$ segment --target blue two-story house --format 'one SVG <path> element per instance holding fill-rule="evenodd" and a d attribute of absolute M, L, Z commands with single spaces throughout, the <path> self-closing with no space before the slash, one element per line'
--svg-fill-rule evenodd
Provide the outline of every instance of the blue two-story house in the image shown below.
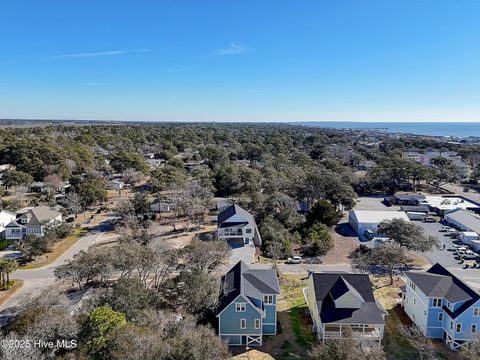
<path fill-rule="evenodd" d="M 232 346 L 262 346 L 263 335 L 277 335 L 277 298 L 280 292 L 276 271 L 272 269 L 262 269 L 250 268 L 240 260 L 236 265 L 231 268 L 221 279 L 221 295 L 217 312 L 219 337 Z"/>
<path fill-rule="evenodd" d="M 466 345 L 476 337 L 480 327 L 480 295 L 438 263 L 425 272 L 409 272 L 405 273 L 407 280 L 406 284 L 402 289 L 402 305 L 410 318 L 426 337 L 443 339 L 451 349 L 456 350 Z"/>

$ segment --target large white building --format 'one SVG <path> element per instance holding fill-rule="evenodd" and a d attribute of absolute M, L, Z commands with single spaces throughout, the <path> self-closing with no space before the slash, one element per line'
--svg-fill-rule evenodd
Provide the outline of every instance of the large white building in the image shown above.
<path fill-rule="evenodd" d="M 401 219 L 409 222 L 410 220 L 406 213 L 402 211 L 385 211 L 363 210 L 353 210 L 349 212 L 349 223 L 356 232 L 362 238 L 366 237 L 366 231 L 369 230 L 375 235 L 378 234 L 378 225 L 383 221 L 397 219 Z"/>
<path fill-rule="evenodd" d="M 475 211 L 479 211 L 480 207 L 476 204 L 462 197 L 458 196 L 444 196 L 446 197 L 438 196 L 426 196 L 424 201 L 421 202 L 421 205 L 427 205 L 427 206 L 441 215 L 459 209 Z"/>

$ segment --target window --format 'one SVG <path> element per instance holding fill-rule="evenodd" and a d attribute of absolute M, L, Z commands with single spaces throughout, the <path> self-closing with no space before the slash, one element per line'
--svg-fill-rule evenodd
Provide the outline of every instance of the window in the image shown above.
<path fill-rule="evenodd" d="M 438 313 L 438 321 L 443 321 L 443 312 L 439 312 L 441 313 Z"/>
<path fill-rule="evenodd" d="M 449 308 L 451 308 L 451 304 L 447 299 L 446 301 L 446 306 Z"/>
<path fill-rule="evenodd" d="M 413 301 L 413 305 L 416 305 L 416 298 L 414 298 Z"/>
<path fill-rule="evenodd" d="M 261 326 L 260 319 L 255 319 L 255 321 L 254 325 L 255 329 L 260 329 L 260 324 Z"/>
<path fill-rule="evenodd" d="M 471 327 L 471 333 L 473 334 L 477 333 L 477 326 L 476 324 L 472 324 Z"/>
<path fill-rule="evenodd" d="M 246 310 L 246 304 L 244 303 L 236 303 L 235 306 L 235 311 L 238 312 L 245 312 Z"/>
<path fill-rule="evenodd" d="M 461 331 L 462 324 L 456 324 L 456 332 L 458 333 L 462 332 Z"/>
<path fill-rule="evenodd" d="M 273 304 L 273 295 L 264 295 L 264 303 L 267 304 Z"/>
<path fill-rule="evenodd" d="M 410 286 L 414 292 L 416 289 L 416 288 L 415 284 L 411 281 L 410 282 Z"/>
<path fill-rule="evenodd" d="M 477 317 L 480 316 L 480 308 L 473 308 L 473 316 Z"/>
<path fill-rule="evenodd" d="M 427 314 L 427 310 L 425 308 L 424 312 L 424 316 L 428 315 Z"/>
<path fill-rule="evenodd" d="M 433 301 L 433 307 L 440 307 L 441 305 L 441 299 L 439 298 L 434 298 Z"/>
<path fill-rule="evenodd" d="M 450 329 L 453 330 L 453 321 L 451 321 L 450 324 Z"/>
<path fill-rule="evenodd" d="M 246 327 L 246 319 L 240 319 L 240 328 L 242 329 L 246 329 L 247 325 Z"/>
<path fill-rule="evenodd" d="M 247 234 L 251 234 L 252 233 L 252 229 L 248 228 L 247 228 L 245 232 Z"/>

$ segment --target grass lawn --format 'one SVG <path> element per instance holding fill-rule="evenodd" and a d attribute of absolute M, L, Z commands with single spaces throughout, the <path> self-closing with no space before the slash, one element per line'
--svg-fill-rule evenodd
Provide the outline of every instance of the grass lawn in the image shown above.
<path fill-rule="evenodd" d="M 7 241 L 9 240 L 3 239 L 1 239 L 0 242 L 0 251 L 5 249 L 6 247 L 10 245 L 11 244 Z"/>
<path fill-rule="evenodd" d="M 1 305 L 5 302 L 18 290 L 23 286 L 23 280 L 16 279 L 12 279 L 10 280 L 14 282 L 13 285 L 8 290 L 0 291 L 0 305 Z"/>
<path fill-rule="evenodd" d="M 73 245 L 79 238 L 85 234 L 87 230 L 82 228 L 76 228 L 73 233 L 73 234 L 65 238 L 54 244 L 51 251 L 39 257 L 33 262 L 21 267 L 21 269 L 33 269 L 45 266 L 50 264 L 54 261 Z"/>
<path fill-rule="evenodd" d="M 263 345 L 252 350 L 245 351 L 245 348 L 235 347 L 231 348 L 234 355 L 233 359 L 238 360 L 249 359 L 262 360 L 266 359 L 289 360 L 300 360 L 309 359 L 309 351 L 312 345 L 315 341 L 315 337 L 311 330 L 311 325 L 310 321 L 305 314 L 305 309 L 306 305 L 303 296 L 303 289 L 306 285 L 306 281 L 301 279 L 300 275 L 284 275 L 279 279 L 281 291 L 278 301 L 277 310 L 277 319 L 280 324 L 277 336 L 264 336 L 263 341 Z"/>

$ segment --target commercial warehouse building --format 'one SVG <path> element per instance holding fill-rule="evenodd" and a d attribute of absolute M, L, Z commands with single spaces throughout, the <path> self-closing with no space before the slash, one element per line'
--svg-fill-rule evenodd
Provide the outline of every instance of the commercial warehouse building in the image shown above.
<path fill-rule="evenodd" d="M 404 211 L 385 211 L 363 210 L 353 210 L 349 212 L 349 223 L 354 230 L 355 230 L 361 239 L 367 237 L 366 232 L 370 232 L 374 235 L 378 234 L 378 226 L 382 221 L 389 220 L 398 219 L 402 219 L 408 222 L 411 221 Z"/>

